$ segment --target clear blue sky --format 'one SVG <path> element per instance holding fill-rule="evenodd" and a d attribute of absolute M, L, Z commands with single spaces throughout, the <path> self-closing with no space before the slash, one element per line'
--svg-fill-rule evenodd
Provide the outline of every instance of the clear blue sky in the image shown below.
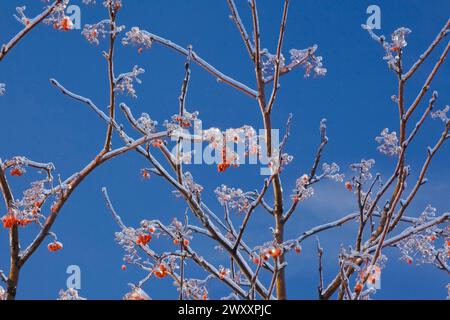
<path fill-rule="evenodd" d="M 399 26 L 409 27 L 413 32 L 408 38 L 405 61 L 409 66 L 428 45 L 448 18 L 450 4 L 448 0 L 418 1 L 306 0 L 292 2 L 289 14 L 284 52 L 291 48 L 303 48 L 317 43 L 329 74 L 324 78 L 304 80 L 301 70 L 283 77 L 274 115 L 274 127 L 281 127 L 291 111 L 294 115 L 293 133 L 286 150 L 296 158 L 282 176 L 285 190 L 293 189 L 296 178 L 308 170 L 318 143 L 318 124 L 323 117 L 328 119 L 330 141 L 323 160 L 340 164 L 345 173 L 349 173 L 348 165 L 364 158 L 374 158 L 377 162 L 376 170 L 387 176 L 395 163 L 377 152 L 374 138 L 385 127 L 397 130 L 397 111 L 390 98 L 396 91 L 395 75 L 387 69 L 382 50 L 359 26 L 367 20 L 366 9 L 369 4 L 379 4 L 382 12 L 382 33 L 388 35 Z M 105 126 L 88 108 L 63 96 L 49 85 L 48 79 L 53 77 L 75 92 L 89 97 L 99 106 L 105 108 L 108 102 L 106 65 L 101 53 L 104 43 L 97 47 L 90 45 L 78 32 L 60 33 L 47 26 L 38 26 L 0 65 L 0 82 L 7 82 L 7 95 L 0 98 L 0 157 L 5 159 L 19 154 L 41 162 L 52 161 L 63 178 L 82 168 L 102 147 Z M 181 217 L 184 211 L 183 202 L 174 200 L 167 183 L 155 177 L 148 181 L 140 180 L 139 169 L 147 165 L 137 154 L 130 153 L 101 167 L 86 180 L 63 209 L 53 229 L 64 244 L 64 251 L 51 255 L 43 245 L 22 270 L 18 298 L 54 299 L 66 281 L 66 266 L 78 264 L 82 271 L 82 295 L 92 299 L 119 299 L 128 291 L 127 282 L 138 282 L 145 274 L 133 268 L 121 272 L 123 250 L 114 242 L 114 232 L 118 230 L 104 204 L 100 190 L 105 185 L 125 223 L 135 225 L 144 218 L 157 218 L 168 222 L 174 217 Z M 225 0 L 167 1 L 124 0 L 124 7 L 117 19 L 128 28 L 138 26 L 185 46 L 192 44 L 197 53 L 221 70 L 255 88 L 253 70 L 235 26 L 228 17 L 229 11 Z M 157 46 L 139 56 L 134 49 L 118 46 L 116 72 L 130 71 L 135 64 L 146 68 L 142 86 L 137 86 L 137 101 L 122 95 L 118 99 L 131 105 L 136 115 L 145 111 L 161 123 L 177 111 L 184 59 L 171 51 Z M 189 110 L 198 110 L 205 126 L 236 127 L 246 124 L 261 127 L 256 101 L 219 82 L 197 67 L 193 67 L 187 105 Z M 389 262 L 382 276 L 382 288 L 374 298 L 445 299 L 448 275 L 431 266 L 410 266 L 399 261 L 399 253 L 391 248 L 388 252 Z M 317 197 L 302 205 L 287 230 L 287 236 L 292 237 L 312 226 L 339 218 L 355 209 L 355 200 L 340 184 L 324 183 L 317 190 Z M 410 208 L 408 215 L 416 216 L 430 203 L 442 213 L 450 209 L 448 197 L 450 172 L 448 163 L 449 147 L 445 146 L 436 158 L 428 175 L 430 182 Z M 222 182 L 249 190 L 262 186 L 258 167 L 248 166 L 219 175 L 214 167 L 194 166 L 191 171 L 206 190 L 203 196 L 209 206 L 221 212 L 212 190 Z M 317 263 L 314 239 L 310 239 L 300 256 L 289 256 L 288 293 L 290 298 L 316 298 Z M 320 235 L 325 251 L 325 278 L 327 282 L 335 275 L 339 245 L 353 244 L 356 224 Z M 274 52 L 282 6 L 281 1 L 260 0 L 259 4 L 263 46 Z M 20 28 L 12 16 L 16 4 L 28 4 L 29 13 L 37 13 L 42 6 L 35 1 L 0 1 L 0 44 L 10 39 Z M 428 121 L 408 159 L 415 175 L 425 156 L 426 146 L 433 144 L 440 132 L 441 123 Z M 254 217 L 247 242 L 255 245 L 270 239 L 271 217 L 259 210 Z M 442 107 L 450 102 L 449 77 L 450 66 L 447 62 L 431 87 L 439 91 L 438 107 Z M 152 281 L 145 289 L 154 298 L 175 298 L 176 294 L 170 280 Z M 82 24 L 97 22 L 105 17 L 105 9 L 99 4 L 82 8 Z M 431 66 L 428 62 L 408 85 L 407 100 L 411 101 Z M 0 229 L 0 268 L 7 268 L 7 232 Z M 17 195 L 36 175 L 27 175 L 20 179 L 12 179 Z M 216 281 L 210 285 L 212 299 L 224 295 L 224 288 Z M 249 25 L 249 10 L 245 0 L 236 0 L 244 20 Z M 191 244 L 212 253 L 212 245 L 197 237 Z M 226 264 L 226 255 L 212 254 L 213 262 Z M 121 142 L 116 137 L 113 141 L 117 147 Z M 21 241 L 28 243 L 31 233 Z M 190 274 L 199 275 L 195 267 Z"/>

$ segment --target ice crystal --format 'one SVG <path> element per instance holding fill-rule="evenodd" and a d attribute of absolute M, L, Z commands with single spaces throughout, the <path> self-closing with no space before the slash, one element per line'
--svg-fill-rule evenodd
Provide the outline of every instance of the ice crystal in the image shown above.
<path fill-rule="evenodd" d="M 109 32 L 108 27 L 109 29 L 110 21 L 108 20 L 104 20 L 100 22 L 92 25 L 88 24 L 85 25 L 82 31 L 82 35 L 92 44 L 98 45 L 99 43 L 99 38 L 105 38 L 106 36 Z"/>
<path fill-rule="evenodd" d="M 371 159 L 368 160 L 362 159 L 361 162 L 352 164 L 350 166 L 351 170 L 357 173 L 357 177 L 355 177 L 358 182 L 362 184 L 367 181 L 372 179 L 372 175 L 371 170 L 375 163 L 375 160 Z"/>
<path fill-rule="evenodd" d="M 138 77 L 140 75 L 144 73 L 146 71 L 142 68 L 137 67 L 139 66 L 134 66 L 133 70 L 130 72 L 119 75 L 117 79 L 116 80 L 116 85 L 115 90 L 122 93 L 127 92 L 131 97 L 136 98 L 137 98 L 136 91 L 133 84 L 135 82 L 139 84 L 143 83 L 142 82 Z"/>
<path fill-rule="evenodd" d="M 250 207 L 250 202 L 248 198 L 249 194 L 244 192 L 241 188 L 231 188 L 223 184 L 214 191 L 219 202 L 223 206 L 227 206 L 228 208 L 237 210 L 239 212 L 245 212 Z"/>
<path fill-rule="evenodd" d="M 289 71 L 297 67 L 302 66 L 305 68 L 305 77 L 309 77 L 313 73 L 317 76 L 325 76 L 328 70 L 323 65 L 323 58 L 320 56 L 316 56 L 316 53 L 318 46 L 314 45 L 305 49 L 291 49 L 289 52 L 290 56 L 290 60 L 288 64 L 285 57 L 281 53 L 279 64 L 279 69 L 281 73 Z M 261 53 L 262 70 L 265 81 L 269 81 L 275 78 L 276 64 L 278 63 L 276 54 L 271 54 L 266 48 Z"/>
<path fill-rule="evenodd" d="M 189 172 L 185 172 L 184 174 L 183 185 L 191 194 L 198 195 L 203 191 L 203 187 L 195 182 L 193 177 L 191 173 Z"/>
<path fill-rule="evenodd" d="M 392 42 L 391 47 L 392 50 L 398 50 L 403 48 L 407 46 L 406 37 L 407 35 L 411 33 L 411 30 L 407 28 L 403 27 L 397 29 L 392 33 L 391 38 Z"/>
<path fill-rule="evenodd" d="M 269 169 L 270 167 L 271 174 L 273 174 L 281 172 L 284 166 L 286 166 L 292 162 L 294 158 L 293 157 L 293 156 L 287 153 L 279 154 L 278 150 L 274 150 L 273 155 L 269 158 L 268 165 Z"/>
<path fill-rule="evenodd" d="M 14 17 L 18 22 L 22 24 L 26 27 L 31 24 L 29 23 L 31 22 L 30 20 L 25 14 L 26 6 L 19 6 L 21 7 L 16 7 L 17 15 L 14 15 Z"/>
<path fill-rule="evenodd" d="M 103 4 L 105 7 L 115 9 L 113 10 L 118 11 L 122 6 L 122 0 L 104 0 L 103 3 Z"/>
<path fill-rule="evenodd" d="M 335 181 L 340 183 L 344 181 L 345 176 L 344 174 L 340 174 L 340 169 L 339 165 L 333 162 L 332 164 L 325 163 L 322 165 L 323 175 L 324 177 Z"/>
<path fill-rule="evenodd" d="M 269 53 L 268 49 L 263 49 L 261 52 L 262 67 L 262 71 L 264 75 L 266 78 L 274 75 L 275 71 L 275 66 L 277 62 L 277 56 L 273 54 Z M 284 68 L 285 64 L 285 59 L 283 55 L 281 55 L 280 58 L 280 68 Z"/>
<path fill-rule="evenodd" d="M 318 47 L 319 46 L 315 45 L 306 49 L 299 50 L 297 49 L 290 49 L 291 61 L 291 65 L 294 66 L 301 65 L 305 67 L 305 77 L 309 77 L 313 71 L 317 76 L 325 76 L 327 72 L 327 69 L 323 67 L 323 58 L 320 56 L 316 56 L 315 53 Z"/>
<path fill-rule="evenodd" d="M 145 49 L 151 48 L 153 40 L 152 39 L 146 32 L 142 31 L 137 27 L 133 27 L 131 30 L 126 33 L 126 38 L 125 36 L 122 40 L 122 44 L 125 45 L 131 44 L 135 46 L 137 46 L 141 48 L 147 48 Z"/>
<path fill-rule="evenodd" d="M 438 228 L 437 226 L 433 226 L 419 233 L 415 233 L 403 240 L 397 245 L 402 254 L 401 259 L 409 264 L 433 264 L 440 268 L 448 268 L 448 261 L 450 254 L 449 232 Z M 426 208 L 414 223 L 412 228 L 418 227 L 436 218 L 436 209 L 429 205 Z M 439 240 L 440 237 L 444 238 L 444 243 L 440 248 L 439 244 Z"/>
<path fill-rule="evenodd" d="M 376 41 L 380 43 L 383 47 L 386 53 L 383 58 L 387 63 L 389 68 L 397 72 L 399 71 L 398 63 L 399 61 L 399 57 L 398 53 L 405 47 L 407 47 L 406 36 L 411 33 L 410 29 L 403 27 L 396 29 L 391 35 L 391 41 L 393 42 L 388 42 L 384 36 L 378 36 L 373 32 L 372 28 L 366 25 L 362 25 L 362 28 L 368 31 L 369 35 Z"/>
<path fill-rule="evenodd" d="M 309 176 L 306 174 L 296 180 L 296 187 L 293 191 L 292 195 L 291 196 L 294 202 L 302 202 L 311 197 L 314 195 L 314 190 L 309 184 Z"/>
<path fill-rule="evenodd" d="M 205 278 L 207 279 L 184 279 L 182 291 L 183 289 L 183 296 L 185 299 L 198 300 L 207 300 L 208 298 L 208 291 L 206 287 L 207 282 L 212 278 L 210 277 Z M 180 291 L 179 285 L 178 281 L 173 284 L 178 287 L 176 291 Z"/>
<path fill-rule="evenodd" d="M 448 105 L 443 108 L 445 109 L 434 111 L 436 112 L 432 112 L 431 115 L 433 119 L 439 119 L 443 121 L 445 123 L 449 122 L 450 119 L 449 118 L 447 114 L 448 114 L 450 110 L 450 106 Z"/>
<path fill-rule="evenodd" d="M 139 287 L 133 287 L 132 290 L 123 297 L 123 300 L 152 300 L 148 294 L 143 290 Z"/>
<path fill-rule="evenodd" d="M 70 288 L 66 290 L 62 290 L 59 292 L 59 296 L 57 300 L 86 300 L 86 298 L 80 297 L 77 290 L 72 288 Z"/>
<path fill-rule="evenodd" d="M 198 121 L 198 117 L 199 113 L 198 111 L 195 111 L 191 113 L 184 110 L 183 115 L 176 114 L 171 117 L 170 121 L 166 120 L 164 123 L 164 125 L 168 130 L 173 131 L 180 129 L 187 129 L 193 127 L 194 127 L 194 122 Z"/>
<path fill-rule="evenodd" d="M 374 139 L 381 145 L 377 147 L 378 152 L 379 151 L 387 155 L 392 156 L 397 155 L 400 151 L 399 143 L 396 132 L 394 131 L 390 133 L 388 128 L 384 128 L 386 129 L 383 129 L 379 136 Z"/>
<path fill-rule="evenodd" d="M 139 128 L 147 134 L 151 134 L 157 131 L 157 128 L 158 122 L 151 119 L 149 115 L 146 113 L 142 113 L 142 114 L 137 120 L 137 124 Z"/>

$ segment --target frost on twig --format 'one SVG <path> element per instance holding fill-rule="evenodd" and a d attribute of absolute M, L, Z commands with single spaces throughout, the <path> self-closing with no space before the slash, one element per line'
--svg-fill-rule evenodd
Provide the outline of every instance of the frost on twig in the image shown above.
<path fill-rule="evenodd" d="M 448 114 L 450 110 L 450 106 L 448 104 L 444 109 L 435 111 L 436 112 L 432 112 L 431 115 L 433 119 L 439 119 L 443 121 L 444 123 L 448 123 L 450 120 L 450 119 L 447 114 Z"/>
<path fill-rule="evenodd" d="M 450 224 L 448 224 L 442 228 L 437 225 L 433 225 L 423 231 L 412 234 L 398 243 L 397 246 L 402 254 L 402 260 L 409 264 L 431 264 L 450 273 L 448 262 L 450 255 Z M 410 228 L 418 228 L 436 219 L 436 209 L 429 205 L 423 212 Z"/>
<path fill-rule="evenodd" d="M 5 300 L 6 300 L 7 295 L 6 292 L 2 286 L 0 286 L 0 301 Z"/>
<path fill-rule="evenodd" d="M 140 48 L 144 48 L 148 49 L 151 48 L 152 44 L 152 37 L 147 34 L 143 32 L 137 27 L 133 27 L 130 31 L 126 32 L 126 36 L 122 40 L 122 44 L 124 45 L 128 45 L 130 44 L 136 46 Z"/>
<path fill-rule="evenodd" d="M 296 68 L 302 65 L 305 69 L 305 77 L 309 78 L 313 72 L 317 76 L 326 76 L 327 70 L 323 65 L 323 58 L 315 54 L 318 48 L 317 44 L 310 47 L 305 49 L 292 49 L 289 51 L 290 55 L 290 60 L 287 64 L 285 58 L 281 53 L 280 58 L 280 75 L 287 73 Z M 262 64 L 262 70 L 264 77 L 264 82 L 268 83 L 274 80 L 275 76 L 275 68 L 277 61 L 277 55 L 269 53 L 267 49 L 261 50 Z"/>
<path fill-rule="evenodd" d="M 369 35 L 376 41 L 380 43 L 384 49 L 386 53 L 383 59 L 388 63 L 389 68 L 397 72 L 401 71 L 398 64 L 400 59 L 399 54 L 407 45 L 406 36 L 410 34 L 411 30 L 407 28 L 403 27 L 396 29 L 391 35 L 391 42 L 387 41 L 384 36 L 377 36 L 374 32 L 371 27 L 363 24 L 362 28 L 368 31 Z"/>
<path fill-rule="evenodd" d="M 380 151 L 380 152 L 385 154 L 391 156 L 397 155 L 400 151 L 400 149 L 396 132 L 394 131 L 390 133 L 388 128 L 384 128 L 386 129 L 383 129 L 379 136 L 374 139 L 381 145 L 376 148 Z"/>
<path fill-rule="evenodd" d="M 123 297 L 123 300 L 152 300 L 148 294 L 143 290 L 139 287 L 135 286 L 132 286 L 132 290 Z"/>
<path fill-rule="evenodd" d="M 70 288 L 66 290 L 62 290 L 59 292 L 59 296 L 57 300 L 87 300 L 86 298 L 80 297 L 77 290 L 72 288 Z"/>
<path fill-rule="evenodd" d="M 137 67 L 139 66 L 134 66 L 132 71 L 130 72 L 119 75 L 115 81 L 115 91 L 122 93 L 127 92 L 131 97 L 136 98 L 137 98 L 136 91 L 134 88 L 134 82 L 140 84 L 143 82 L 137 77 L 140 75 L 144 73 L 146 71 L 142 68 Z"/>
<path fill-rule="evenodd" d="M 223 184 L 221 186 L 216 188 L 215 193 L 219 202 L 222 206 L 226 206 L 231 209 L 236 210 L 240 213 L 242 213 L 249 209 L 250 204 L 249 197 L 250 195 L 239 188 L 231 188 Z"/>

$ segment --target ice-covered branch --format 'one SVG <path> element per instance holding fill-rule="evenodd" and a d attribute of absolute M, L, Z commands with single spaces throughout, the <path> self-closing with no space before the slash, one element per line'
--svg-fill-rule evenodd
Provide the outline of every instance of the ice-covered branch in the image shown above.
<path fill-rule="evenodd" d="M 192 61 L 211 74 L 221 81 L 241 91 L 254 98 L 258 97 L 257 96 L 257 92 L 244 84 L 226 75 L 218 70 L 200 57 L 195 51 L 191 51 L 182 47 L 175 43 L 159 36 L 135 27 L 127 34 L 129 38 L 132 33 L 139 33 L 145 36 L 152 42 L 158 43 L 166 47 L 170 48 L 183 55 L 187 57 L 191 54 Z"/>
<path fill-rule="evenodd" d="M 406 81 L 414 74 L 431 53 L 448 34 L 450 29 L 450 20 L 449 18 L 444 26 L 435 39 L 431 44 L 420 57 L 414 64 L 409 71 L 404 74 L 403 79 Z"/>
<path fill-rule="evenodd" d="M 237 27 L 240 33 L 247 50 L 249 55 L 253 61 L 255 58 L 254 47 L 244 25 L 244 24 L 241 19 L 237 8 L 235 4 L 234 0 L 227 0 L 227 2 L 230 8 L 231 14 L 230 18 L 233 20 Z"/>
<path fill-rule="evenodd" d="M 61 4 L 63 0 L 57 0 L 40 14 L 34 18 L 29 20 L 29 23 L 25 25 L 24 29 L 18 33 L 7 43 L 2 45 L 0 49 L 0 61 L 2 61 L 5 57 L 19 42 L 21 40 L 33 29 L 40 23 L 48 17 L 54 10 L 57 6 Z"/>

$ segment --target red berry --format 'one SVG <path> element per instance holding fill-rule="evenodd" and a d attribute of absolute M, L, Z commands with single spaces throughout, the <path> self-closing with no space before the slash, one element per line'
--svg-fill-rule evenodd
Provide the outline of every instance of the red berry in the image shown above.
<path fill-rule="evenodd" d="M 352 191 L 353 190 L 353 186 L 352 186 L 351 182 L 347 181 L 345 184 L 345 188 L 349 191 Z"/>
<path fill-rule="evenodd" d="M 148 234 L 141 234 L 143 235 L 139 235 L 137 240 L 136 243 L 136 244 L 141 245 L 146 245 L 152 238 L 152 236 Z"/>
<path fill-rule="evenodd" d="M 23 175 L 23 171 L 21 169 L 17 168 L 13 168 L 12 170 L 11 168 L 10 175 L 13 176 L 17 176 L 19 177 Z"/>
<path fill-rule="evenodd" d="M 51 252 L 55 252 L 61 250 L 63 247 L 62 243 L 58 242 L 59 241 L 55 241 L 49 244 L 48 245 L 48 250 Z"/>
<path fill-rule="evenodd" d="M 270 255 L 274 258 L 278 258 L 282 253 L 282 249 L 278 247 L 274 248 L 273 247 L 270 251 Z"/>

